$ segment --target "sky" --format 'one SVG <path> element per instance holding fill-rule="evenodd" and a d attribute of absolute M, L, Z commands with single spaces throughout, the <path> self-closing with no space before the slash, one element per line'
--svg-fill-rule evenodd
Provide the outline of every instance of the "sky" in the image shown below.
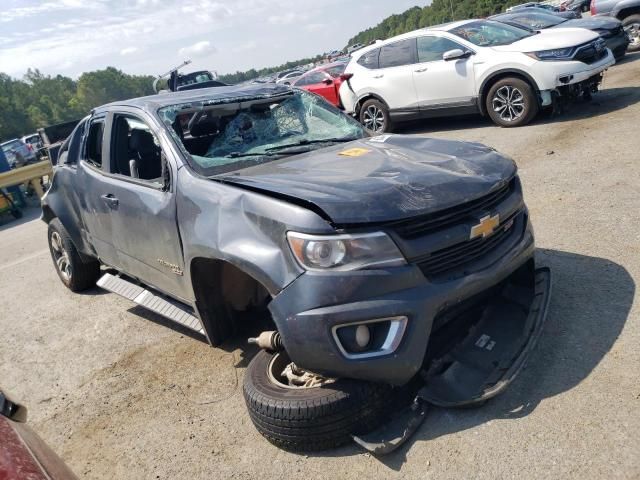
<path fill-rule="evenodd" d="M 422 0 L 104 0 L 0 0 L 0 71 L 20 78 L 28 68 L 36 68 L 48 75 L 62 74 L 76 78 L 83 72 L 112 66 L 131 74 L 162 74 L 186 59 L 192 60 L 191 70 L 206 69 L 223 73 L 272 66 L 344 47 L 349 38 L 364 29 L 375 25 L 390 14 L 400 13 L 417 4 L 422 6 L 431 2 Z"/>

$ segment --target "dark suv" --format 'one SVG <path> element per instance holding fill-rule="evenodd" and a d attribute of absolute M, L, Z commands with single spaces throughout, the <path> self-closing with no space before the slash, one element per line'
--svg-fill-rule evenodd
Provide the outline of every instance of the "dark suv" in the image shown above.
<path fill-rule="evenodd" d="M 52 257 L 61 281 L 74 292 L 99 285 L 202 335 L 214 346 L 232 337 L 241 325 L 264 316 L 273 327 L 253 340 L 265 349 L 254 357 L 245 375 L 244 396 L 256 427 L 274 443 L 290 449 L 318 449 L 336 445 L 379 424 L 401 388 L 418 382 L 423 388 L 421 398 L 442 406 L 480 404 L 503 390 L 518 372 L 541 331 L 549 295 L 549 273 L 535 268 L 533 232 L 514 161 L 483 145 L 400 135 L 371 136 L 363 127 L 316 95 L 280 85 L 252 85 L 180 92 L 130 100 L 97 108 L 79 124 L 62 148 L 50 189 L 41 202 Z"/>
<path fill-rule="evenodd" d="M 629 37 L 629 44 L 628 51 L 636 51 L 640 50 L 640 0 L 592 0 L 590 9 L 592 16 L 610 16 L 618 19 L 622 21 L 625 30 Z"/>

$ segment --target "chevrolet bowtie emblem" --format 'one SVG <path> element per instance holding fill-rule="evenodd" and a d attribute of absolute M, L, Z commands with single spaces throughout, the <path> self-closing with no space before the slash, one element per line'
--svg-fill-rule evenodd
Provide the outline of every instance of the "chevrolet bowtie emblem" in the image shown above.
<path fill-rule="evenodd" d="M 472 227 L 470 234 L 470 240 L 481 236 L 485 238 L 491 235 L 500 224 L 499 213 L 494 216 L 486 216 L 480 219 L 480 223 Z"/>

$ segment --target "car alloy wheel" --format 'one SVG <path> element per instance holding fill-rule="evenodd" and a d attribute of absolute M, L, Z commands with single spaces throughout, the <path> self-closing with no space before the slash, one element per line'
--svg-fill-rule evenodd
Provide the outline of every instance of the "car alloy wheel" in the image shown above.
<path fill-rule="evenodd" d="M 363 114 L 363 122 L 365 127 L 375 132 L 383 132 L 385 125 L 385 119 L 384 112 L 379 108 L 375 105 L 369 105 L 365 110 Z"/>
<path fill-rule="evenodd" d="M 51 243 L 54 262 L 65 282 L 70 282 L 72 274 L 71 265 L 68 254 L 65 249 L 59 233 L 54 231 L 51 235 Z"/>
<path fill-rule="evenodd" d="M 640 22 L 635 22 L 625 26 L 624 29 L 628 36 L 630 41 L 629 45 L 629 49 L 636 49 L 640 47 Z"/>
<path fill-rule="evenodd" d="M 492 99 L 492 109 L 499 115 L 500 119 L 506 122 L 512 122 L 520 118 L 524 113 L 526 108 L 524 95 L 517 87 L 506 85 L 498 89 L 495 93 Z"/>

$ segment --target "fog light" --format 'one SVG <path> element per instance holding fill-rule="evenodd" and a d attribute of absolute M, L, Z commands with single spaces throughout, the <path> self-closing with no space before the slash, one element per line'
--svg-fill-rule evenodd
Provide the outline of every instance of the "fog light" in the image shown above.
<path fill-rule="evenodd" d="M 368 345 L 370 341 L 371 335 L 369 328 L 365 325 L 359 325 L 356 330 L 355 335 L 356 344 L 363 349 Z"/>
<path fill-rule="evenodd" d="M 398 316 L 371 320 L 361 321 L 338 325 L 332 327 L 332 334 L 341 353 L 348 359 L 356 359 L 388 355 L 394 352 L 400 344 L 408 321 L 407 316 Z"/>

